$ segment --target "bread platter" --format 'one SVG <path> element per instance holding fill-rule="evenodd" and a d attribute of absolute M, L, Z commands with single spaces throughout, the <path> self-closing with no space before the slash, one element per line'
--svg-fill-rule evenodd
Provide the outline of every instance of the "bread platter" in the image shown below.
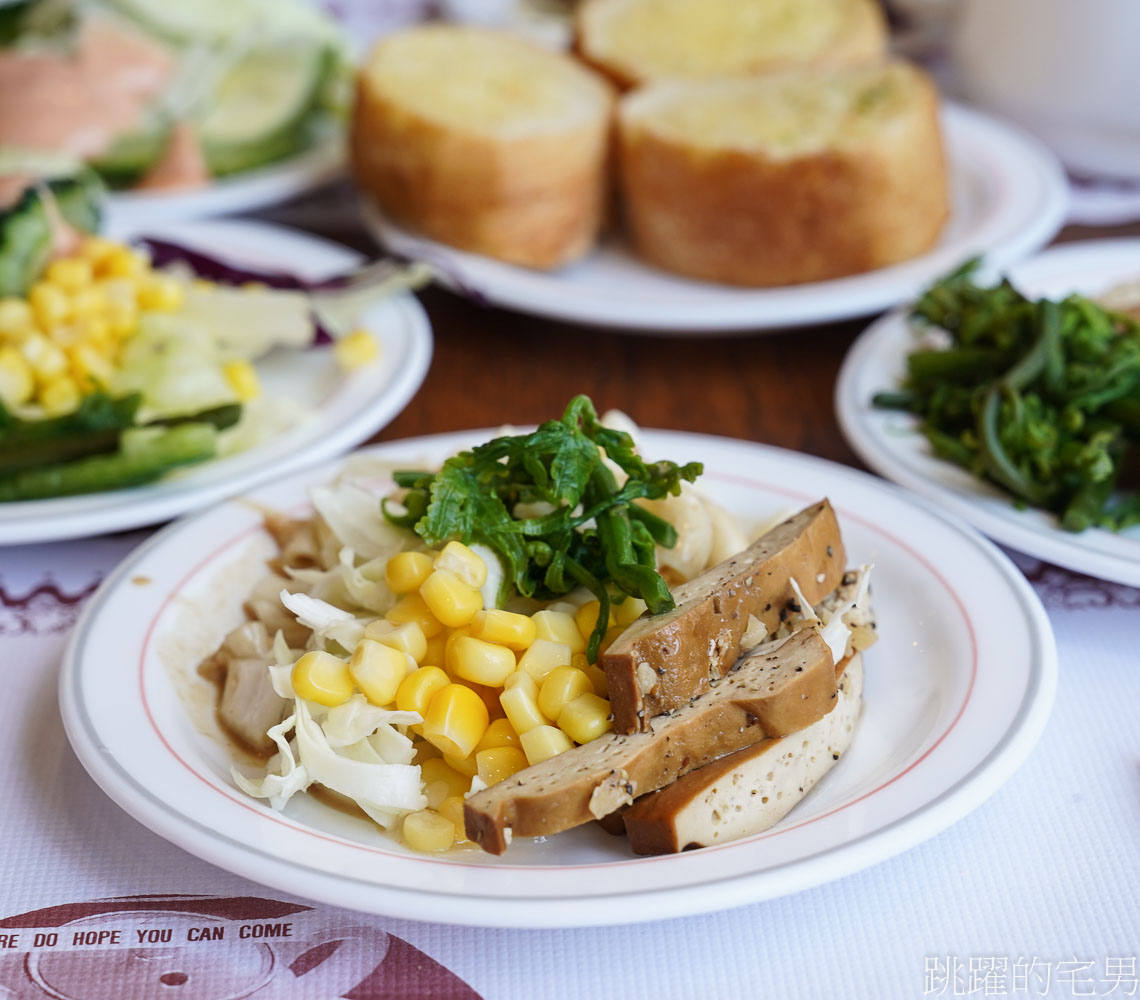
<path fill-rule="evenodd" d="M 983 252 L 997 267 L 1030 254 L 1048 242 L 1064 223 L 1068 186 L 1056 159 L 1040 143 L 1014 128 L 975 111 L 944 102 L 941 115 L 949 164 L 951 215 L 934 248 L 906 262 L 850 277 L 778 288 L 745 289 L 682 278 L 652 267 L 634 256 L 622 234 L 611 231 L 587 257 L 554 272 L 535 271 L 443 245 L 399 227 L 366 198 L 363 206 L 366 222 L 378 241 L 391 252 L 432 265 L 441 284 L 473 299 L 551 318 L 650 334 L 747 333 L 776 330 L 862 316 L 896 305 L 972 256 Z"/>
<path fill-rule="evenodd" d="M 241 617 L 240 603 L 273 547 L 262 525 L 266 505 L 298 514 L 307 508 L 306 488 L 333 478 L 337 465 L 297 474 L 173 525 L 137 550 L 92 599 L 68 646 L 60 681 L 61 706 L 69 737 L 84 765 L 109 795 L 138 820 L 191 853 L 255 880 L 319 900 L 405 918 L 500 926 L 575 926 L 648 920 L 734 906 L 804 889 L 882 861 L 935 834 L 981 803 L 1020 764 L 1042 731 L 1053 697 L 1056 664 L 1052 636 L 1041 606 L 1010 561 L 978 535 L 875 479 L 819 460 L 743 442 L 667 432 L 643 432 L 645 451 L 704 461 L 706 493 L 738 517 L 759 520 L 828 496 L 842 522 L 850 564 L 875 563 L 879 641 L 866 656 L 866 700 L 860 736 L 829 776 L 772 830 L 728 844 L 663 857 L 635 858 L 593 824 L 550 837 L 518 837 L 504 856 L 468 851 L 416 855 L 363 819 L 299 795 L 278 813 L 234 788 L 231 750 L 217 729 L 195 665 Z M 489 437 L 486 431 L 392 443 L 366 451 L 370 460 L 431 464 Z"/>

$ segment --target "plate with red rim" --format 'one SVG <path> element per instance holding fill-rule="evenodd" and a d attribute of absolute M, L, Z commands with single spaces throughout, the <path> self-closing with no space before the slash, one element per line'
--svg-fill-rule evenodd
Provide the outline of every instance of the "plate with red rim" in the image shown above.
<path fill-rule="evenodd" d="M 682 433 L 645 431 L 641 448 L 646 457 L 704 461 L 703 490 L 751 524 L 828 495 L 837 509 L 851 564 L 872 563 L 879 641 L 866 655 L 866 702 L 853 746 L 828 776 L 773 829 L 741 841 L 670 856 L 634 858 L 625 842 L 592 825 L 537 840 L 517 838 L 501 858 L 470 848 L 429 856 L 414 853 L 367 821 L 330 808 L 309 795 L 296 796 L 280 814 L 238 791 L 229 775 L 233 753 L 212 717 L 213 690 L 194 668 L 242 618 L 241 603 L 275 550 L 261 522 L 266 506 L 299 514 L 308 510 L 307 487 L 331 480 L 339 464 L 298 473 L 166 527 L 127 558 L 89 602 L 67 646 L 59 681 L 60 704 L 68 736 L 82 763 L 107 794 L 138 821 L 192 854 L 251 879 L 324 902 L 411 919 L 486 926 L 563 927 L 637 922 L 723 909 L 804 889 L 873 865 L 933 836 L 983 802 L 1022 762 L 1046 726 L 1056 687 L 1056 651 L 1049 623 L 1035 593 L 1005 555 L 974 531 L 875 477 L 822 460 L 747 442 Z M 487 431 L 391 442 L 363 453 L 402 465 L 434 463 L 492 435 Z"/>
<path fill-rule="evenodd" d="M 1068 184 L 1056 157 L 1036 139 L 1010 125 L 951 102 L 943 102 L 942 118 L 950 184 L 951 214 L 935 246 L 916 257 L 878 270 L 826 281 L 775 288 L 742 288 L 685 278 L 653 267 L 638 259 L 621 236 L 608 234 L 589 255 L 554 272 L 536 271 L 442 245 L 398 226 L 366 198 L 363 205 L 366 225 L 386 249 L 434 267 L 440 283 L 477 300 L 556 319 L 651 334 L 756 333 L 864 316 L 897 305 L 969 258 L 984 252 L 1000 264 L 1018 260 L 1047 243 L 1063 225 L 1068 205 Z"/>
<path fill-rule="evenodd" d="M 922 495 L 1002 543 L 1062 567 L 1140 588 L 1140 525 L 1115 533 L 1093 527 L 1081 533 L 1064 532 L 1054 515 L 1041 510 L 1016 508 L 1009 494 L 951 463 L 935 458 L 912 415 L 872 407 L 873 394 L 896 387 L 905 370 L 906 355 L 918 345 L 904 309 L 882 317 L 861 334 L 846 356 L 836 386 L 835 405 L 841 428 L 850 445 L 872 469 L 895 482 Z M 1116 285 L 1140 281 L 1140 238 L 1073 242 L 1052 247 L 1035 257 L 1003 270 L 989 262 L 979 280 L 995 279 L 1004 272 L 1026 296 L 1059 298 L 1075 292 L 1100 295 Z"/>
<path fill-rule="evenodd" d="M 325 461 L 354 447 L 392 420 L 415 394 L 426 375 L 433 349 L 430 322 L 415 296 L 403 291 L 365 308 L 359 325 L 373 336 L 379 347 L 377 360 L 354 371 L 342 373 L 329 350 L 275 350 L 255 362 L 264 393 L 294 402 L 306 408 L 306 417 L 249 449 L 179 470 L 154 483 L 133 488 L 43 500 L 0 503 L 0 546 L 88 536 L 158 523 L 199 508 L 281 474 Z M 361 256 L 337 244 L 275 225 L 242 220 L 217 220 L 148 227 L 146 234 L 253 266 L 282 269 L 313 280 L 347 271 L 360 264 Z"/>

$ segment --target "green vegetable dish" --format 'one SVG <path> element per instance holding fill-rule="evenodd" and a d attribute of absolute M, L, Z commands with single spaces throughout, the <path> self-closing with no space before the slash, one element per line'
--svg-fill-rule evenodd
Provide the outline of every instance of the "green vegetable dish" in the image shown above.
<path fill-rule="evenodd" d="M 655 546 L 673 547 L 677 537 L 673 525 L 633 502 L 680 494 L 682 481 L 692 482 L 702 473 L 701 463 L 645 462 L 637 453 L 628 433 L 601 425 L 590 398 L 580 395 L 570 401 L 561 419 L 545 422 L 533 433 L 500 437 L 448 459 L 437 473 L 400 471 L 394 481 L 406 490 L 398 512 L 386 501 L 383 509 L 390 522 L 413 529 L 432 547 L 453 539 L 486 545 L 499 557 L 504 569 L 500 598 L 515 590 L 523 596 L 548 600 L 585 585 L 601 604 L 587 652 L 593 663 L 608 623 L 610 603 L 632 597 L 643 599 L 653 615 L 670 610 L 674 603 L 667 584 L 655 568 Z M 621 485 L 608 458 L 625 478 Z"/>
<path fill-rule="evenodd" d="M 873 405 L 915 413 L 934 453 L 1009 491 L 1018 505 L 1038 507 L 1056 513 L 1064 530 L 1078 532 L 1094 526 L 1118 531 L 1140 522 L 1140 498 L 1135 489 L 1137 445 L 1140 440 L 1140 322 L 1076 294 L 1059 301 L 1028 299 L 1006 280 L 990 288 L 975 283 L 976 260 L 934 284 L 913 306 L 912 318 L 920 328 L 937 328 L 947 334 L 950 343 L 912 351 L 900 390 L 878 393 Z"/>

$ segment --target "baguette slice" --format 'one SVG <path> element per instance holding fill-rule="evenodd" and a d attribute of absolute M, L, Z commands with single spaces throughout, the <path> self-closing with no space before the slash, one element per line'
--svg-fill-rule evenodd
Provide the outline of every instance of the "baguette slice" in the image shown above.
<path fill-rule="evenodd" d="M 513 836 L 537 836 L 554 834 L 604 816 L 644 794 L 668 784 L 681 775 L 728 752 L 753 744 L 768 736 L 786 735 L 803 729 L 835 707 L 837 689 L 835 665 L 829 648 L 816 627 L 805 627 L 782 642 L 764 645 L 743 659 L 736 670 L 691 703 L 669 715 L 656 718 L 651 731 L 625 735 L 611 733 L 540 762 L 471 796 L 465 803 L 466 836 L 492 854 L 503 854 Z"/>
<path fill-rule="evenodd" d="M 612 122 L 613 92 L 605 80 L 568 57 L 492 31 L 447 25 L 428 25 L 390 37 L 376 47 L 359 75 L 351 139 L 352 166 L 358 183 L 393 220 L 449 245 L 533 268 L 555 268 L 585 253 L 595 240 L 601 220 L 606 183 L 608 141 Z"/>
<path fill-rule="evenodd" d="M 879 268 L 917 255 L 933 245 L 948 215 L 947 182 L 934 86 L 920 70 L 901 61 L 883 67 L 826 72 L 794 72 L 761 78 L 657 83 L 623 98 L 620 109 L 620 180 L 633 243 L 638 253 L 659 267 L 695 278 L 744 286 L 774 286 L 829 279 Z"/>
<path fill-rule="evenodd" d="M 757 540 L 749 548 L 673 590 L 676 607 L 666 614 L 641 618 L 630 625 L 598 659 L 605 672 L 616 733 L 647 731 L 653 716 L 683 706 L 729 670 L 740 656 L 742 637 L 753 615 L 773 633 L 795 599 L 789 582 L 794 576 L 806 599 L 813 604 L 834 590 L 843 578 L 846 561 L 839 528 L 832 508 L 826 499 L 787 519 Z"/>
<path fill-rule="evenodd" d="M 732 841 L 766 830 L 785 816 L 835 764 L 851 744 L 862 708 L 863 668 L 861 654 L 855 653 L 847 662 L 839 682 L 836 708 L 798 733 L 779 738 L 770 738 L 725 756 L 682 777 L 671 785 L 638 800 L 624 813 L 624 824 L 632 849 L 637 854 L 663 854 Z"/>
<path fill-rule="evenodd" d="M 576 46 L 581 55 L 626 88 L 661 79 L 755 74 L 800 67 L 841 67 L 873 62 L 885 58 L 887 43 L 886 24 L 875 0 L 587 0 L 578 9 L 576 21 Z"/>

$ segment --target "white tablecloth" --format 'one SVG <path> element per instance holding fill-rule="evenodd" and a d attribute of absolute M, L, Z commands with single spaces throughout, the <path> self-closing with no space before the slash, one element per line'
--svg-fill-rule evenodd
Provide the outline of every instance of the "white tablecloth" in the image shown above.
<path fill-rule="evenodd" d="M 1042 741 L 1019 772 L 984 805 L 933 840 L 866 871 L 797 895 L 712 915 L 613 928 L 559 931 L 485 930 L 425 924 L 315 907 L 221 871 L 171 846 L 124 814 L 89 779 L 67 745 L 56 704 L 56 675 L 65 635 L 85 595 L 145 533 L 0 551 L 0 673 L 6 722 L 0 732 L 0 998 L 169 996 L 211 1000 L 216 996 L 394 998 L 676 998 L 1140 995 L 1140 591 L 1092 580 L 1019 558 L 1051 615 L 1060 651 L 1060 682 L 1054 713 Z M 188 934 L 220 933 L 223 939 L 178 947 Z M 133 933 L 160 938 L 173 927 L 173 942 L 130 942 Z M 291 940 L 254 941 L 257 926 Z M 203 977 L 231 977 L 206 995 Z M 130 992 L 125 984 L 145 982 L 151 991 Z M 45 943 L 53 932 L 62 936 L 50 953 Z M 108 935 L 120 930 L 117 952 Z M 270 950 L 277 964 L 264 971 Z"/>

